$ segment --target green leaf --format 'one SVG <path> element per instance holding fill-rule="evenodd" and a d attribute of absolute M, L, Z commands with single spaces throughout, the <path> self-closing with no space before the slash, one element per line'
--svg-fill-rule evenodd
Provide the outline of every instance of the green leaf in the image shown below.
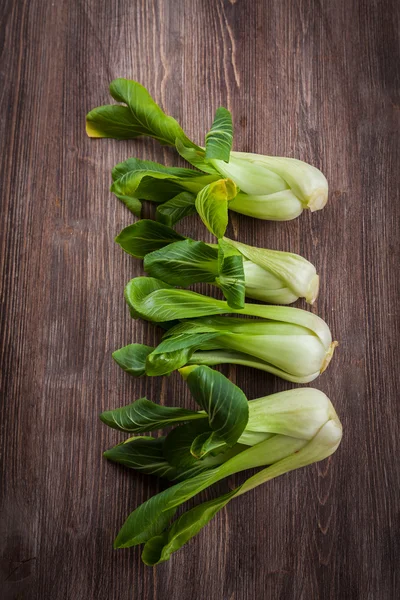
<path fill-rule="evenodd" d="M 147 200 L 158 203 L 169 202 L 167 209 L 171 212 L 174 219 L 182 218 L 194 210 L 195 195 L 211 182 L 217 180 L 216 176 L 205 175 L 191 169 L 169 167 L 150 161 L 143 161 L 135 158 L 131 158 L 119 164 L 112 170 L 113 183 L 110 189 L 119 199 L 129 207 L 141 208 L 139 200 Z M 162 211 L 158 213 L 163 215 Z"/>
<path fill-rule="evenodd" d="M 144 398 L 124 407 L 102 413 L 100 417 L 103 422 L 111 427 L 122 431 L 138 433 L 156 430 L 172 424 L 195 420 L 196 422 L 184 427 L 176 428 L 167 436 L 166 449 L 171 455 L 165 454 L 170 464 L 176 464 L 173 459 L 174 453 L 178 452 L 179 461 L 181 461 L 181 449 L 178 449 L 183 439 L 188 450 L 186 454 L 189 461 L 193 460 L 189 450 L 196 438 L 195 446 L 200 449 L 196 457 L 199 458 L 225 445 L 232 446 L 241 435 L 247 423 L 248 417 L 248 405 L 246 397 L 241 390 L 220 373 L 205 366 L 184 368 L 181 372 L 198 404 L 205 410 L 205 414 L 180 408 L 160 406 Z M 175 348 L 175 339 L 167 339 L 164 343 L 165 347 Z M 202 438 L 200 443 L 199 436 L 206 432 L 207 436 Z M 210 334 L 200 334 L 196 337 L 206 336 Z M 203 422 L 207 418 L 208 423 Z"/>
<path fill-rule="evenodd" d="M 125 298 L 129 306 L 132 317 L 140 317 L 155 322 L 172 321 L 176 319 L 182 319 L 228 312 L 229 308 L 225 302 L 193 292 L 185 290 L 175 289 L 160 280 L 149 277 L 137 277 L 128 282 L 125 291 Z"/>
<path fill-rule="evenodd" d="M 172 553 L 178 550 L 201 530 L 215 515 L 220 510 L 237 494 L 240 488 L 236 489 L 224 495 L 201 504 L 186 512 L 173 522 L 168 531 L 164 532 L 161 536 L 156 536 L 150 539 L 143 548 L 142 559 L 145 564 L 149 566 L 153 566 L 159 563 L 169 560 Z"/>
<path fill-rule="evenodd" d="M 210 454 L 217 454 L 226 451 L 228 448 L 228 446 L 215 432 L 207 431 L 196 437 L 191 445 L 190 449 L 190 453 L 197 459 L 202 459 Z"/>
<path fill-rule="evenodd" d="M 114 546 L 116 548 L 130 547 L 147 541 L 153 537 L 161 534 L 168 525 L 171 518 L 176 511 L 176 507 L 192 497 L 216 481 L 216 469 L 212 469 L 178 483 L 171 487 L 150 498 L 130 514 L 121 529 L 115 541 Z"/>
<path fill-rule="evenodd" d="M 169 331 L 160 343 L 153 351 L 152 355 L 166 353 L 187 348 L 191 348 L 195 345 L 204 345 L 205 342 L 212 340 L 216 332 L 216 330 L 209 329 L 204 331 L 196 330 L 192 333 L 185 332 L 181 335 L 176 333 L 170 334 Z"/>
<path fill-rule="evenodd" d="M 163 510 L 164 503 L 163 492 L 160 493 L 141 505 L 128 517 L 120 531 L 114 543 L 114 548 L 120 548 L 129 547 L 144 543 L 163 532 L 169 523 L 176 511 L 175 507 Z"/>
<path fill-rule="evenodd" d="M 236 256 L 230 256 L 224 262 L 223 269 L 220 275 L 215 281 L 222 291 L 226 299 L 229 306 L 233 308 L 240 309 L 244 308 L 245 292 L 245 284 L 242 257 Z"/>
<path fill-rule="evenodd" d="M 244 308 L 245 284 L 243 265 L 243 259 L 239 251 L 222 240 L 218 241 L 220 245 L 219 251 L 207 244 L 189 239 L 186 239 L 169 245 L 147 255 L 144 262 L 144 269 L 150 275 L 175 286 L 187 287 L 193 284 L 202 282 L 215 283 L 221 288 L 230 306 L 234 308 Z M 226 253 L 221 249 L 226 246 Z"/>
<path fill-rule="evenodd" d="M 112 176 L 114 184 L 120 183 L 122 187 L 121 192 L 126 191 L 144 200 L 148 200 L 160 203 L 170 200 L 180 193 L 185 191 L 189 193 L 196 194 L 207 185 L 218 180 L 221 176 L 206 174 L 202 173 L 196 170 L 178 167 L 167 167 L 161 164 L 150 161 L 144 161 L 135 158 L 131 158 L 126 161 L 116 166 L 112 171 Z"/>
<path fill-rule="evenodd" d="M 225 233 L 228 223 L 228 203 L 238 194 L 238 189 L 234 183 L 228 179 L 221 179 L 212 183 L 202 189 L 197 195 L 195 203 L 196 209 L 204 224 L 210 232 L 218 238 L 222 238 Z"/>
<path fill-rule="evenodd" d="M 187 466 L 170 464 L 164 454 L 165 441 L 165 437 L 154 438 L 145 436 L 131 438 L 120 444 L 108 450 L 104 454 L 105 458 L 112 461 L 147 474 L 152 474 L 166 479 L 170 481 L 178 482 L 195 476 L 215 466 L 215 461 L 205 460 L 201 461 L 193 459 Z"/>
<path fill-rule="evenodd" d="M 168 533 L 167 531 L 163 533 L 154 537 L 147 541 L 145 545 L 141 556 L 142 562 L 148 566 L 154 566 L 161 562 L 161 557 L 164 546 L 168 543 Z"/>
<path fill-rule="evenodd" d="M 168 463 L 177 468 L 186 470 L 195 466 L 201 465 L 201 461 L 191 454 L 191 447 L 194 440 L 201 434 L 205 433 L 210 434 L 207 415 L 203 413 L 201 421 L 199 420 L 180 425 L 171 430 L 166 437 L 163 449 L 163 454 Z"/>
<path fill-rule="evenodd" d="M 207 342 L 218 336 L 220 332 L 208 332 L 200 333 L 177 335 L 167 338 L 161 342 L 147 358 L 146 365 L 146 374 L 150 376 L 158 376 L 168 374 L 177 369 L 186 365 L 195 350 L 203 346 Z"/>
<path fill-rule="evenodd" d="M 248 419 L 248 401 L 243 391 L 234 384 L 221 373 L 206 366 L 185 367 L 180 371 L 186 381 L 195 400 L 208 414 L 209 424 L 216 436 L 230 446 L 236 443 L 246 426 Z"/>
<path fill-rule="evenodd" d="M 103 412 L 100 416 L 101 421 L 110 427 L 120 431 L 138 433 L 158 430 L 169 425 L 195 419 L 205 419 L 204 415 L 195 411 L 174 407 L 167 407 L 156 404 L 144 398 L 142 398 L 129 405 L 116 409 Z"/>
<path fill-rule="evenodd" d="M 149 376 L 157 376 L 168 375 L 186 364 L 195 350 L 191 348 L 183 348 L 185 349 L 173 351 L 166 353 L 157 353 L 150 355 L 146 365 L 146 374 Z"/>
<path fill-rule="evenodd" d="M 216 282 L 223 292 L 226 299 L 230 307 L 240 309 L 244 308 L 245 294 L 245 278 L 242 255 L 233 247 L 228 244 L 221 238 L 218 243 L 219 276 L 216 280 Z"/>
<path fill-rule="evenodd" d="M 210 131 L 206 134 L 206 146 L 205 159 L 217 159 L 229 162 L 231 147 L 232 149 L 233 137 L 233 131 L 232 118 L 231 113 L 226 109 L 222 107 L 218 108 Z"/>
<path fill-rule="evenodd" d="M 117 198 L 127 207 L 129 211 L 137 217 L 140 218 L 141 216 L 142 204 L 139 199 L 132 196 L 132 197 L 121 194 L 116 194 Z"/>
<path fill-rule="evenodd" d="M 119 235 L 114 239 L 124 251 L 133 256 L 139 258 L 143 258 L 148 254 L 165 247 L 173 242 L 185 240 L 185 237 L 177 233 L 171 228 L 167 226 L 149 219 L 143 219 L 123 229 Z"/>
<path fill-rule="evenodd" d="M 229 450 L 226 444 L 220 443 L 217 447 L 216 440 L 216 436 L 213 440 L 213 433 L 210 429 L 206 413 L 203 413 L 203 419 L 186 423 L 178 426 L 171 430 L 165 439 L 163 446 L 163 455 L 168 464 L 174 467 L 177 471 L 177 475 L 176 480 L 182 480 L 194 477 L 207 470 L 213 469 L 229 459 L 242 450 L 242 445 Z M 202 436 L 204 443 L 204 451 L 201 457 L 196 456 L 192 451 L 194 443 Z M 206 447 L 207 440 L 210 440 L 210 445 Z"/>
<path fill-rule="evenodd" d="M 212 248 L 203 242 L 188 239 L 172 243 L 165 247 L 146 256 L 144 262 L 144 268 L 147 273 L 172 285 L 185 287 L 196 283 L 203 282 L 213 283 L 218 273 L 218 254 L 216 249 Z"/>
<path fill-rule="evenodd" d="M 160 143 L 175 146 L 180 155 L 191 164 L 204 172 L 214 175 L 219 175 L 217 170 L 206 160 L 206 151 L 188 138 L 176 120 L 166 115 L 154 101 L 146 89 L 137 82 L 121 78 L 113 81 L 110 86 L 110 91 L 113 98 L 126 105 L 107 105 L 98 107 L 89 112 L 86 118 L 86 130 L 89 137 L 110 137 L 118 139 L 129 139 L 141 136 L 149 136 L 157 139 Z M 225 160 L 229 159 L 229 152 L 232 134 L 232 126 L 229 113 L 226 109 L 220 108 L 217 112 L 216 117 L 207 138 L 208 158 L 217 158 L 221 156 Z"/>
<path fill-rule="evenodd" d="M 148 533 L 150 528 L 155 530 L 153 537 L 161 534 L 163 530 L 160 521 L 163 515 L 214 483 L 236 471 L 263 464 L 263 452 L 259 457 L 253 446 L 229 459 L 221 465 L 184 481 L 156 495 L 137 508 L 128 518 L 119 533 L 115 543 L 115 547 L 128 547 L 141 542 L 144 538 L 151 539 Z M 242 391 L 221 374 L 206 367 L 190 367 L 183 370 L 183 374 L 196 401 L 207 410 L 209 423 L 213 430 L 228 444 L 232 444 L 240 435 L 248 421 L 248 402 Z M 193 427 L 197 435 L 202 432 L 197 429 L 205 427 L 202 423 L 181 426 L 169 434 L 171 448 L 176 452 L 177 442 L 176 437 L 187 440 L 184 434 L 188 432 L 188 438 L 194 440 Z M 167 438 L 164 444 L 164 455 L 170 463 L 182 464 L 184 452 L 167 457 Z M 186 452 L 185 459 L 192 460 Z"/>
<path fill-rule="evenodd" d="M 218 241 L 218 257 L 219 271 L 223 270 L 224 263 L 226 259 L 231 257 L 242 256 L 240 252 L 233 246 L 226 241 L 226 238 L 220 238 Z"/>
<path fill-rule="evenodd" d="M 188 479 L 215 467 L 216 465 L 221 464 L 223 457 L 216 458 L 212 457 L 202 460 L 197 460 L 192 457 L 190 461 L 176 465 L 169 462 L 165 455 L 165 447 L 166 437 L 155 438 L 147 436 L 132 437 L 122 443 L 104 452 L 104 457 L 131 469 L 166 479 L 169 481 L 179 482 Z M 183 448 L 188 454 L 190 448 Z"/>
<path fill-rule="evenodd" d="M 141 205 L 139 200 L 149 200 L 155 202 L 164 202 L 173 198 L 188 187 L 195 193 L 209 183 L 210 178 L 190 169 L 167 167 L 151 161 L 145 161 L 135 158 L 131 158 L 117 165 L 112 171 L 113 182 L 110 189 L 135 215 L 139 216 L 137 210 Z"/>
<path fill-rule="evenodd" d="M 121 139 L 134 138 L 140 136 L 149 136 L 155 138 L 162 144 L 174 146 L 176 138 L 181 139 L 187 145 L 197 147 L 186 136 L 176 120 L 166 115 L 154 101 L 146 89 L 135 81 L 119 78 L 110 83 L 110 93 L 116 101 L 126 104 L 127 108 L 119 106 L 115 107 L 109 106 L 94 108 L 87 116 L 87 132 L 90 137 L 114 137 Z M 122 124 L 117 125 L 122 118 Z M 124 126 L 128 129 L 124 132 Z M 126 109 L 121 112 L 121 108 Z"/>
<path fill-rule="evenodd" d="M 129 374 L 135 377 L 139 377 L 145 374 L 146 370 L 146 361 L 147 357 L 155 348 L 141 344 L 130 344 L 114 352 L 112 356 L 116 363 L 125 371 Z"/>
<path fill-rule="evenodd" d="M 129 307 L 131 316 L 134 318 L 146 318 L 145 313 L 149 312 L 149 315 L 155 307 L 154 304 L 154 292 L 171 289 L 173 288 L 166 283 L 157 279 L 148 277 L 137 277 L 130 281 L 125 288 L 124 293 L 125 299 Z M 160 319 L 160 321 L 169 321 L 174 319 L 165 318 L 167 319 Z"/>
<path fill-rule="evenodd" d="M 112 178 L 113 182 L 122 180 L 127 182 L 132 181 L 136 176 L 139 180 L 148 177 L 153 180 L 158 179 L 196 180 L 207 181 L 210 183 L 210 177 L 192 169 L 179 167 L 169 167 L 152 161 L 137 159 L 139 158 L 131 157 L 126 160 L 116 165 L 112 170 Z M 156 183 L 152 181 L 153 187 Z"/>
<path fill-rule="evenodd" d="M 130 139 L 137 136 L 137 127 L 130 111 L 128 107 L 119 105 L 105 105 L 94 109 L 89 112 L 86 117 L 86 132 L 89 137 L 94 138 L 101 138 Z"/>
<path fill-rule="evenodd" d="M 178 340 L 178 343 L 183 345 L 186 336 L 191 336 L 194 340 L 194 335 L 217 333 L 224 336 L 231 334 L 243 334 L 252 336 L 263 335 L 265 327 L 267 327 L 268 321 L 250 319 L 224 316 L 214 316 L 202 318 L 184 320 L 172 327 L 164 334 L 162 344 L 166 339 L 174 340 Z M 183 375 L 190 372 L 188 369 Z M 210 346 L 214 344 L 211 342 Z"/>
<path fill-rule="evenodd" d="M 214 317 L 209 319 L 205 318 L 186 320 L 177 323 L 172 327 L 167 330 L 163 337 L 163 341 L 171 337 L 176 338 L 182 335 L 192 334 L 213 333 L 221 330 L 215 326 L 215 321 L 220 319 Z M 223 330 L 229 331 L 230 324 Z M 232 317 L 231 321 L 237 321 L 236 317 Z M 228 317 L 222 317 L 223 323 Z"/>
<path fill-rule="evenodd" d="M 156 220 L 159 222 L 171 227 L 185 217 L 196 213 L 195 202 L 195 194 L 188 192 L 182 192 L 158 206 L 156 210 Z"/>
<path fill-rule="evenodd" d="M 140 436 L 128 440 L 104 452 L 104 457 L 112 461 L 137 470 L 141 472 L 154 475 L 165 478 L 171 481 L 176 480 L 180 472 L 166 460 L 163 453 L 163 449 L 165 437 L 154 438 L 146 436 Z"/>

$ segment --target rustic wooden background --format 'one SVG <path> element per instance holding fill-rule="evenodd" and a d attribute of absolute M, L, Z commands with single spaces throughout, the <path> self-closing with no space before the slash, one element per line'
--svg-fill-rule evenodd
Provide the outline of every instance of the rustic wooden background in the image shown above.
<path fill-rule="evenodd" d="M 3 0 L 0 8 L 1 204 L 1 357 L 2 361 L 1 452 L 0 598 L 48 600 L 276 600 L 389 600 L 400 598 L 399 563 L 399 292 L 398 245 L 400 225 L 398 128 L 398 24 L 395 1 L 385 0 L 282 0 L 197 0 L 65 0 Z M 112 238 L 134 218 L 108 191 L 111 166 L 131 155 L 173 164 L 177 157 L 150 140 L 123 142 L 87 139 L 84 128 L 85 112 L 109 100 L 107 84 L 118 75 L 133 78 L 147 86 L 158 102 L 200 143 L 218 105 L 228 106 L 235 118 L 235 149 L 302 158 L 322 168 L 330 183 L 330 202 L 323 211 L 277 225 L 232 215 L 229 234 L 247 243 L 300 252 L 316 264 L 322 276 L 322 289 L 314 310 L 328 321 L 340 344 L 329 370 L 314 383 L 331 397 L 344 423 L 344 439 L 339 451 L 330 460 L 287 475 L 236 500 L 168 563 L 153 569 L 141 565 L 139 549 L 113 551 L 112 540 L 129 511 L 160 488 L 157 481 L 105 462 L 101 452 L 123 438 L 100 423 L 98 413 L 144 395 L 162 403 L 191 404 L 180 377 L 132 380 L 112 362 L 111 351 L 133 340 L 153 343 L 159 334 L 152 326 L 130 320 L 123 298 L 123 283 L 141 272 L 140 263 L 123 254 Z M 273 377 L 243 368 L 225 370 L 251 398 L 292 387 Z M 204 232 L 194 216 L 181 224 L 180 230 L 200 237 Z"/>

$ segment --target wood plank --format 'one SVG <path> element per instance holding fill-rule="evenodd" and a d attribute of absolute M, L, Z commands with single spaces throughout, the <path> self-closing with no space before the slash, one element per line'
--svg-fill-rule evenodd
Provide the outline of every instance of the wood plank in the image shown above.
<path fill-rule="evenodd" d="M 398 573 L 399 546 L 398 385 L 396 376 L 399 329 L 398 245 L 400 214 L 398 191 L 399 147 L 398 4 L 389 0 L 254 1 L 230 0 L 191 2 L 180 0 L 32 2 L 4 0 L 0 9 L 0 69 L 1 253 L 1 451 L 0 590 L 5 598 L 37 599 L 158 600 L 348 599 L 389 600 L 400 597 Z M 234 113 L 236 149 L 301 158 L 323 169 L 330 183 L 330 202 L 324 210 L 288 223 L 267 223 L 232 214 L 229 235 L 247 243 L 299 252 L 316 264 L 324 282 L 314 311 L 327 320 L 340 344 L 330 368 L 314 384 L 330 396 L 343 422 L 345 435 L 340 449 L 330 460 L 287 475 L 232 502 L 194 540 L 167 563 L 150 570 L 140 562 L 140 549 L 113 551 L 111 542 L 128 513 L 162 486 L 156 480 L 105 463 L 101 452 L 123 438 L 100 423 L 98 413 L 145 395 L 164 404 L 192 405 L 180 377 L 132 380 L 111 361 L 111 351 L 133 340 L 154 344 L 160 335 L 151 325 L 129 319 L 122 290 L 128 278 L 141 273 L 141 264 L 124 255 L 112 239 L 133 218 L 108 192 L 111 166 L 131 155 L 170 164 L 182 164 L 171 151 L 151 141 L 88 140 L 83 127 L 87 110 L 109 100 L 107 85 L 117 75 L 139 80 L 199 143 L 218 106 L 225 105 Z M 235 367 L 223 369 L 251 398 L 294 387 L 266 374 Z M 179 230 L 196 238 L 206 235 L 195 216 L 179 224 Z"/>

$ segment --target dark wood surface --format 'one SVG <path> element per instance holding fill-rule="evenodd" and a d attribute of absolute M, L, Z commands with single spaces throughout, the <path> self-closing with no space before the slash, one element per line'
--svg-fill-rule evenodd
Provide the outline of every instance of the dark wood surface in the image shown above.
<path fill-rule="evenodd" d="M 47 600 L 260 600 L 388 600 L 400 598 L 399 565 L 399 253 L 398 22 L 394 0 L 207 1 L 3 0 L 0 7 L 1 191 L 1 359 L 2 363 L 1 448 L 0 598 Z M 190 399 L 179 377 L 132 380 L 111 359 L 111 351 L 133 340 L 154 343 L 158 335 L 154 327 L 130 319 L 123 297 L 123 284 L 142 268 L 112 242 L 115 235 L 134 219 L 108 191 L 111 166 L 131 155 L 175 165 L 176 156 L 150 140 L 123 142 L 87 139 L 84 128 L 85 112 L 109 100 L 107 85 L 117 75 L 138 80 L 200 143 L 217 107 L 224 104 L 234 113 L 235 149 L 302 158 L 323 169 L 330 183 L 330 201 L 323 211 L 286 223 L 269 223 L 232 215 L 229 234 L 247 243 L 299 252 L 315 263 L 322 276 L 321 292 L 314 311 L 327 320 L 340 344 L 330 368 L 313 384 L 329 394 L 345 426 L 343 444 L 329 461 L 286 475 L 234 501 L 168 563 L 153 569 L 141 565 L 139 549 L 113 551 L 112 540 L 129 511 L 160 488 L 157 481 L 105 462 L 101 452 L 124 437 L 102 425 L 97 417 L 104 408 L 117 407 L 144 395 L 159 402 L 190 406 Z M 226 369 L 251 399 L 292 386 L 271 376 L 243 368 Z M 205 233 L 194 216 L 178 227 L 183 232 L 199 237 Z"/>

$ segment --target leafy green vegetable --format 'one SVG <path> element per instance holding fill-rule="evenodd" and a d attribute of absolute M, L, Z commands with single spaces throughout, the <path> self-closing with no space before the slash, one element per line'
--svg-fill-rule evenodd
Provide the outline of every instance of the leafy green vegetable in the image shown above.
<path fill-rule="evenodd" d="M 218 260 L 218 251 L 207 244 L 187 239 L 181 242 L 172 243 L 161 251 L 155 251 L 146 255 L 144 262 L 144 269 L 155 277 L 165 281 L 172 285 L 189 286 L 196 283 L 205 282 L 212 283 L 221 288 L 230 306 L 234 308 L 243 308 L 244 304 L 245 284 L 243 266 L 243 261 L 240 254 L 234 250 Z"/>
<path fill-rule="evenodd" d="M 200 461 L 191 453 L 191 448 L 195 439 L 200 435 L 206 434 L 208 438 L 212 433 L 208 421 L 208 414 L 199 413 L 203 418 L 197 421 L 193 421 L 181 424 L 170 431 L 166 438 L 163 450 L 164 456 L 168 463 L 177 468 L 188 470 L 196 467 L 205 465 L 209 466 L 209 459 Z"/>
<path fill-rule="evenodd" d="M 141 220 L 123 230 L 115 239 L 128 254 L 141 258 L 145 256 L 144 269 L 150 275 L 171 285 L 187 287 L 194 283 L 205 282 L 214 284 L 221 288 L 229 305 L 234 308 L 244 308 L 244 295 L 270 303 L 288 304 L 304 296 L 309 303 L 313 303 L 318 293 L 319 278 L 313 265 L 302 257 L 296 254 L 253 247 L 225 238 L 218 239 L 218 245 L 195 241 L 180 235 L 170 228 L 150 220 Z"/>
<path fill-rule="evenodd" d="M 186 290 L 175 289 L 159 280 L 149 277 L 136 277 L 129 282 L 125 289 L 125 298 L 132 311 L 141 317 L 154 322 L 159 322 L 213 315 L 228 313 L 233 313 L 258 317 L 299 325 L 309 329 L 325 343 L 330 344 L 331 338 L 329 329 L 322 319 L 310 312 L 294 308 L 275 306 L 268 306 L 246 303 L 244 309 L 231 309 L 224 301 Z"/>
<path fill-rule="evenodd" d="M 188 335 L 184 334 L 164 339 L 153 351 L 146 359 L 145 374 L 155 376 L 167 374 L 183 366 L 188 363 L 195 349 L 201 349 L 204 345 L 206 346 L 219 335 L 216 331 L 208 330 L 199 333 L 191 331 Z"/>
<path fill-rule="evenodd" d="M 229 308 L 226 302 L 189 291 L 175 289 L 152 278 L 137 278 L 128 283 L 125 295 L 132 314 L 155 322 L 170 321 L 179 317 L 186 320 L 168 330 L 159 346 L 147 355 L 140 363 L 140 369 L 145 368 L 146 375 L 162 375 L 188 364 L 199 364 L 214 365 L 224 363 L 242 364 L 267 371 L 289 381 L 304 383 L 314 380 L 328 365 L 337 343 L 332 341 L 330 330 L 324 321 L 312 313 L 294 308 L 245 304 L 244 310 Z M 258 317 L 252 320 L 216 315 L 228 312 Z M 135 345 L 130 345 L 127 351 L 135 356 Z M 143 352 L 139 345 L 138 353 Z"/>
<path fill-rule="evenodd" d="M 323 393 L 314 389 L 303 388 L 283 392 L 248 402 L 249 413 L 246 428 L 231 450 L 215 457 L 197 458 L 188 452 L 190 441 L 200 431 L 195 421 L 186 425 L 180 425 L 167 436 L 171 439 L 172 456 L 164 451 L 164 460 L 157 449 L 150 458 L 143 456 L 143 466 L 135 455 L 133 462 L 126 459 L 125 464 L 144 470 L 151 468 L 156 472 L 159 468 L 162 476 L 172 479 L 174 474 L 173 469 L 180 469 L 181 481 L 146 501 L 130 515 L 119 533 L 115 543 L 115 547 L 127 547 L 145 542 L 142 558 L 146 564 L 152 565 L 169 559 L 170 555 L 200 531 L 227 502 L 260 484 L 286 472 L 326 458 L 335 451 L 341 440 L 342 430 L 340 422 L 330 401 Z M 171 524 L 169 522 L 177 507 L 209 486 L 237 472 L 269 465 L 245 481 L 241 486 L 220 497 L 199 505 L 183 514 Z M 211 396 L 219 397 L 218 389 L 225 387 L 221 374 L 210 370 L 204 371 L 196 367 L 187 367 L 181 372 L 188 382 L 197 373 L 202 377 L 206 374 L 206 387 Z M 192 391 L 198 392 L 198 381 L 192 379 Z M 241 440 L 248 440 L 255 436 L 252 445 L 245 446 Z M 202 419 L 197 422 L 205 424 L 205 412 L 198 412 Z M 165 448 L 166 442 L 162 441 L 153 446 L 159 448 Z M 257 442 L 257 436 L 266 435 L 265 439 Z M 196 465 L 204 471 L 195 474 Z M 144 447 L 150 442 L 144 441 Z M 189 477 L 190 469 L 194 469 Z"/>
<path fill-rule="evenodd" d="M 149 567 L 169 559 L 172 553 L 180 548 L 195 535 L 210 521 L 212 517 L 232 499 L 280 475 L 324 459 L 335 452 L 340 443 L 342 434 L 342 428 L 338 419 L 334 418 L 326 422 L 314 437 L 307 444 L 296 444 L 295 439 L 277 436 L 259 444 L 255 447 L 260 453 L 275 441 L 275 446 L 281 445 L 281 456 L 273 464 L 246 480 L 242 485 L 228 493 L 213 500 L 199 505 L 193 509 L 184 513 L 161 534 L 147 541 L 142 554 L 142 559 Z M 126 522 L 121 531 L 127 536 L 130 526 L 135 525 L 135 512 L 131 514 L 132 520 Z M 201 481 L 198 491 L 204 489 Z M 161 498 L 160 506 L 166 498 Z M 221 473 L 225 464 L 219 469 Z M 115 544 L 118 545 L 118 536 Z M 192 478 L 192 483 L 197 478 Z"/>
<path fill-rule="evenodd" d="M 127 105 L 105 106 L 92 110 L 87 117 L 87 132 L 90 137 L 115 137 L 119 139 L 135 138 L 139 135 L 147 135 L 175 147 L 181 156 L 198 169 L 213 176 L 231 179 L 241 191 L 229 204 L 229 209 L 256 218 L 272 220 L 289 220 L 297 217 L 305 209 L 312 211 L 323 209 L 328 199 L 328 185 L 325 177 L 317 168 L 297 159 L 278 157 L 231 151 L 232 141 L 232 125 L 229 111 L 219 108 L 210 131 L 206 134 L 205 149 L 188 139 L 177 122 L 162 111 L 142 86 L 134 81 L 119 79 L 111 83 L 111 93 L 114 99 Z"/>
<path fill-rule="evenodd" d="M 321 391 L 304 388 L 281 393 L 248 402 L 242 391 L 209 365 L 232 363 L 251 366 L 300 384 L 313 380 L 327 367 L 336 345 L 325 322 L 312 313 L 282 306 L 264 306 L 244 303 L 245 296 L 274 303 L 290 303 L 302 296 L 312 304 L 318 292 L 318 278 L 314 266 L 298 255 L 257 248 L 223 237 L 228 224 L 228 209 L 262 219 L 285 220 L 297 217 L 304 209 L 319 210 L 326 204 L 328 191 L 326 179 L 318 169 L 298 160 L 232 151 L 233 129 L 231 114 L 224 108 L 219 108 L 202 147 L 190 140 L 176 120 L 163 112 L 140 83 L 118 78 L 110 84 L 111 97 L 121 104 L 98 107 L 87 114 L 87 132 L 90 137 L 113 137 L 121 139 L 149 136 L 172 147 L 196 169 L 168 167 L 152 162 L 131 158 L 113 168 L 111 190 L 136 216 L 140 216 L 142 199 L 157 203 L 156 222 L 144 220 L 124 229 L 115 240 L 127 253 L 144 260 L 145 269 L 152 277 L 131 279 L 124 294 L 133 318 L 141 317 L 159 324 L 167 331 L 157 348 L 134 343 L 117 350 L 112 356 L 125 371 L 134 376 L 168 374 L 178 368 L 201 410 L 161 406 L 143 398 L 125 407 L 103 412 L 100 420 L 116 430 L 138 434 L 170 428 L 163 437 L 133 436 L 104 453 L 107 459 L 174 482 L 173 486 L 150 498 L 129 515 L 114 543 L 118 549 L 144 543 L 142 559 L 149 566 L 165 561 L 203 528 L 230 500 L 275 477 L 331 455 L 341 442 L 342 428 L 331 402 Z M 261 470 L 232 491 L 188 510 L 171 522 L 179 506 L 212 485 L 236 473 L 261 466 Z M 170 226 L 196 211 L 207 228 L 218 238 L 218 244 L 206 244 L 177 234 Z M 222 290 L 226 300 L 219 300 L 174 287 L 202 282 L 214 284 Z"/>

